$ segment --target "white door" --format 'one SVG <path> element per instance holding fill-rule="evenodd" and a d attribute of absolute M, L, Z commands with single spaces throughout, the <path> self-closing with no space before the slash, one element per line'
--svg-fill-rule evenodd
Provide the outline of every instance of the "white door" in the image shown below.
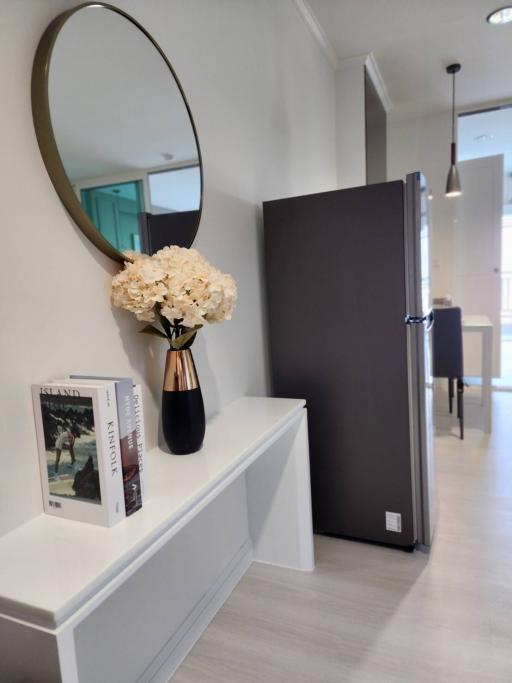
<path fill-rule="evenodd" d="M 454 303 L 461 307 L 463 315 L 479 314 L 487 316 L 494 325 L 493 376 L 500 377 L 501 297 L 501 239 L 503 204 L 503 154 L 459 162 L 462 196 L 452 199 L 455 203 L 454 258 L 455 263 L 454 292 Z M 464 376 L 481 376 L 480 336 L 468 333 L 464 338 Z"/>

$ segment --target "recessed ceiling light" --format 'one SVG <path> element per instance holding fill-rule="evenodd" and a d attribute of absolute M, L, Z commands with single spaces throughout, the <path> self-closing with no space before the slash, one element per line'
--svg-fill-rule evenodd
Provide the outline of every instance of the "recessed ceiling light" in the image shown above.
<path fill-rule="evenodd" d="M 475 142 L 476 141 L 479 142 L 483 142 L 488 141 L 494 138 L 494 135 L 490 134 L 481 134 L 474 137 Z"/>
<path fill-rule="evenodd" d="M 508 23 L 512 21 L 512 6 L 505 6 L 494 11 L 487 16 L 487 22 L 494 25 L 499 25 Z"/>

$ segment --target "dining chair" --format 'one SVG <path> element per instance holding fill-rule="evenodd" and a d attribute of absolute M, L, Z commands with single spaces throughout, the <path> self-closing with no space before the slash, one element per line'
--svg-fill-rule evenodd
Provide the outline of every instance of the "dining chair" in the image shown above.
<path fill-rule="evenodd" d="M 460 438 L 464 440 L 464 412 L 463 395 L 464 391 L 463 368 L 463 349 L 462 316 L 460 307 L 435 308 L 433 332 L 433 376 L 437 378 L 448 378 L 449 412 L 453 413 L 454 383 L 456 381 L 457 393 L 457 415 L 460 425 Z"/>

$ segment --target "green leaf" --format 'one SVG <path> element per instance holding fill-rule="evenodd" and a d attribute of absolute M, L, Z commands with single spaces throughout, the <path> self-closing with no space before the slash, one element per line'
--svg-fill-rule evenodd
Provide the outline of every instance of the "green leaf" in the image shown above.
<path fill-rule="evenodd" d="M 181 335 L 175 339 L 171 341 L 171 345 L 174 350 L 179 350 L 186 344 L 193 339 L 197 332 L 203 326 L 199 325 L 191 329 L 187 332 Z"/>
<path fill-rule="evenodd" d="M 159 337 L 167 340 L 168 338 L 164 333 L 153 326 L 152 325 L 148 325 L 139 331 L 139 332 Z"/>

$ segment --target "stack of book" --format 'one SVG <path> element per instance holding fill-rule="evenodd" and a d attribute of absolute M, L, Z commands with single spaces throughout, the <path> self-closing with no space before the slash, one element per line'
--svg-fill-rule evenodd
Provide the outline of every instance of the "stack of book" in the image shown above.
<path fill-rule="evenodd" d="M 130 378 L 122 378 L 70 375 L 71 377 L 31 386 L 35 417 L 44 505 L 45 512 L 75 520 L 107 526 L 111 526 L 140 509 L 144 500 L 144 462 L 145 454 L 142 397 L 140 385 L 134 385 Z"/>

